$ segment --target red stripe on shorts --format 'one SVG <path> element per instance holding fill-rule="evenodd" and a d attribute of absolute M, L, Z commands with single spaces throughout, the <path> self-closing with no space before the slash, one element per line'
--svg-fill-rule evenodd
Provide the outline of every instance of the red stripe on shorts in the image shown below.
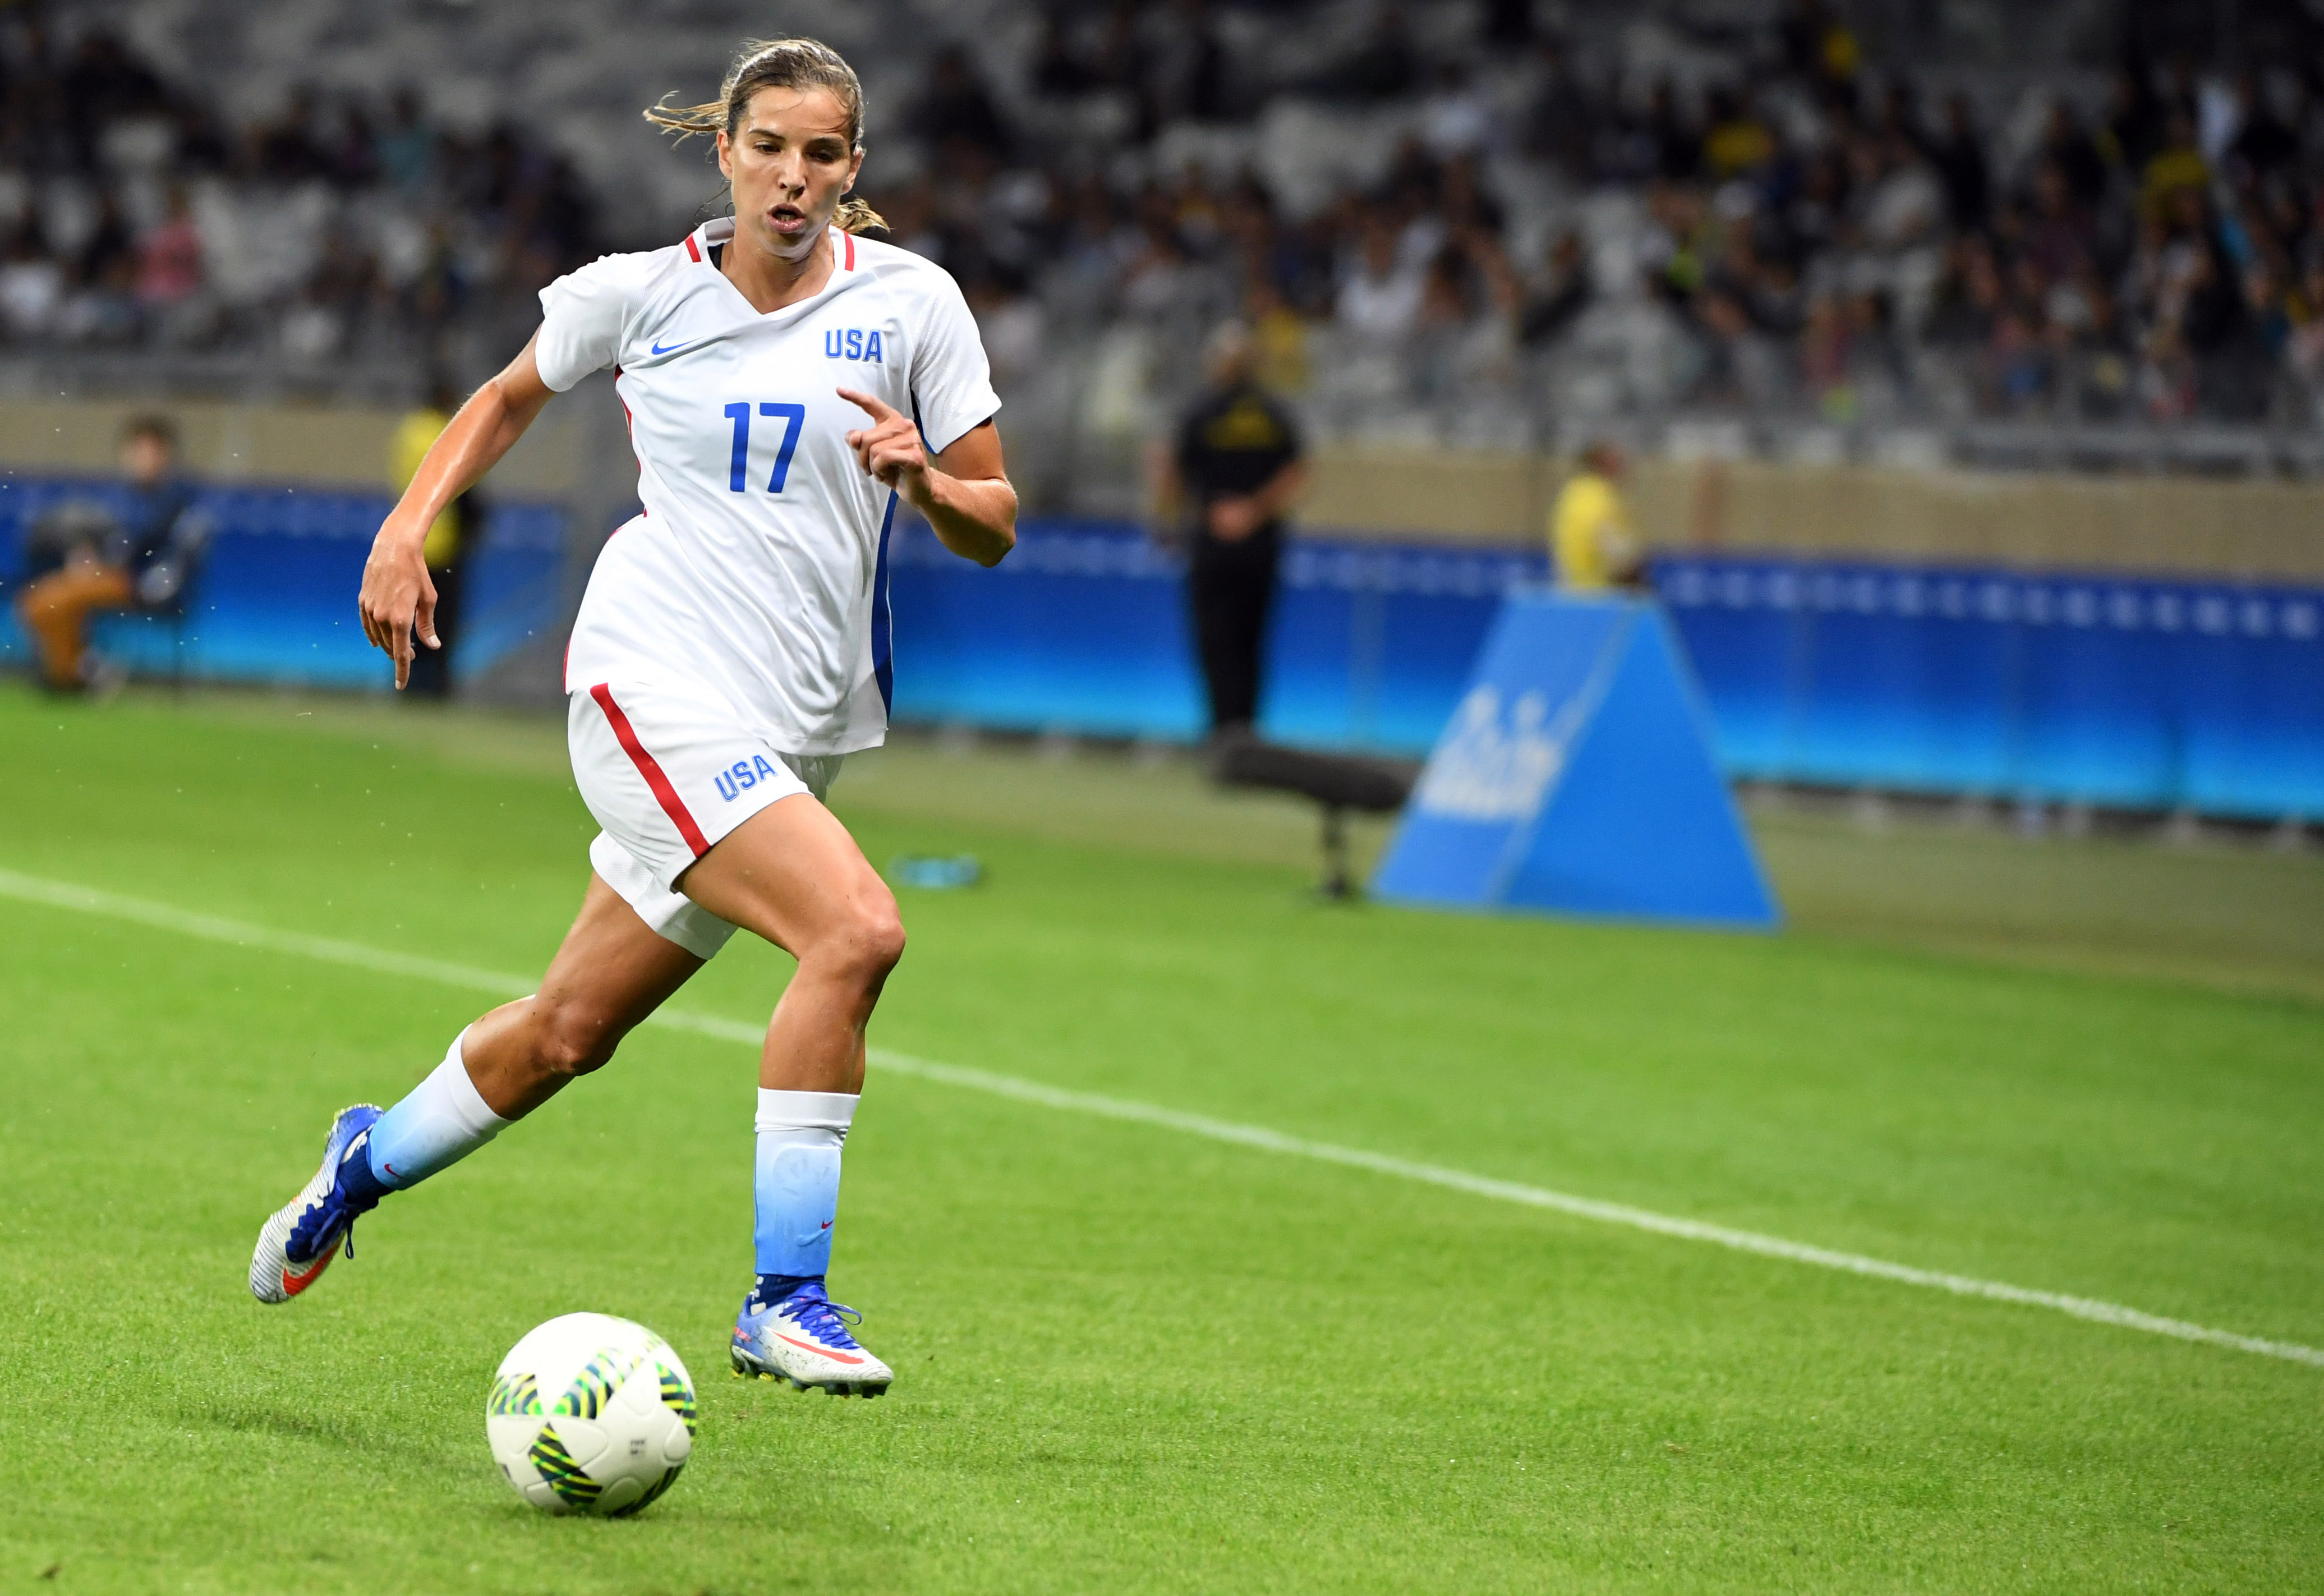
<path fill-rule="evenodd" d="M 641 743 L 629 719 L 612 697 L 608 684 L 600 683 L 591 687 L 591 696 L 603 710 L 620 743 L 641 774 L 657 800 L 697 859 L 707 852 L 709 844 L 655 758 Z"/>

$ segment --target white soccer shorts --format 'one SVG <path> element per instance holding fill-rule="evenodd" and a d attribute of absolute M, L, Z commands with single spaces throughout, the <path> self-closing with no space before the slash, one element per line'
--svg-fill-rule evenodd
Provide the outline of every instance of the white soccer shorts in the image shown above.
<path fill-rule="evenodd" d="M 742 717 L 711 693 L 630 679 L 577 688 L 568 697 L 568 745 L 576 780 L 585 803 L 603 829 L 589 848 L 593 869 L 659 935 L 706 960 L 715 955 L 736 928 L 675 890 L 677 879 L 715 844 L 769 804 L 805 792 L 823 800 L 844 757 L 793 754 L 774 749 L 743 726 Z"/>

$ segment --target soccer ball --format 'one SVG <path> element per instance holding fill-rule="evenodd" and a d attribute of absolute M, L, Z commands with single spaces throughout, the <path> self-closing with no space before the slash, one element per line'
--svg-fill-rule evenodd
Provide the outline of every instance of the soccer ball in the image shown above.
<path fill-rule="evenodd" d="M 549 1512 L 622 1516 L 638 1511 L 669 1490 L 690 1453 L 697 1420 L 695 1390 L 687 1371 L 669 1344 L 641 1324 L 604 1315 L 578 1312 L 548 1321 L 523 1336 L 500 1363 L 486 1405 L 487 1437 L 495 1460 L 512 1485 L 528 1502 Z"/>

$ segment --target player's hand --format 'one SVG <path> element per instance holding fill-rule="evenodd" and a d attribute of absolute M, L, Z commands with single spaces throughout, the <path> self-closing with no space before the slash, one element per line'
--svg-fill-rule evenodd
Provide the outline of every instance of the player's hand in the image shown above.
<path fill-rule="evenodd" d="M 1257 500 L 1248 495 L 1223 497 L 1212 503 L 1206 512 L 1206 523 L 1212 536 L 1225 542 L 1239 542 L 1251 536 L 1264 521 L 1264 514 Z"/>
<path fill-rule="evenodd" d="M 846 433 L 846 440 L 866 472 L 917 504 L 929 466 L 917 423 L 874 395 L 841 387 L 839 395 L 864 411 L 872 419 L 873 425 Z"/>
<path fill-rule="evenodd" d="M 366 640 L 392 656 L 395 669 L 395 687 L 401 691 L 407 684 L 414 654 L 413 633 L 431 650 L 441 648 L 433 623 L 437 594 L 423 560 L 423 537 L 412 537 L 392 515 L 377 534 L 365 567 L 358 603 Z"/>

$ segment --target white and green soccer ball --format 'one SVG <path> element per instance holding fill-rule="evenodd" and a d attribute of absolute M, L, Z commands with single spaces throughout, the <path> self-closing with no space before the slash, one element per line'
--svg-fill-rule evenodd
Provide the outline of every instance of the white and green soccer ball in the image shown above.
<path fill-rule="evenodd" d="M 695 1388 L 687 1370 L 670 1346 L 645 1326 L 611 1315 L 578 1312 L 545 1322 L 521 1339 L 500 1364 L 486 1405 L 487 1436 L 494 1458 L 513 1488 L 530 1503 L 551 1513 L 622 1516 L 637 1512 L 669 1490 L 690 1454 L 696 1422 Z"/>

